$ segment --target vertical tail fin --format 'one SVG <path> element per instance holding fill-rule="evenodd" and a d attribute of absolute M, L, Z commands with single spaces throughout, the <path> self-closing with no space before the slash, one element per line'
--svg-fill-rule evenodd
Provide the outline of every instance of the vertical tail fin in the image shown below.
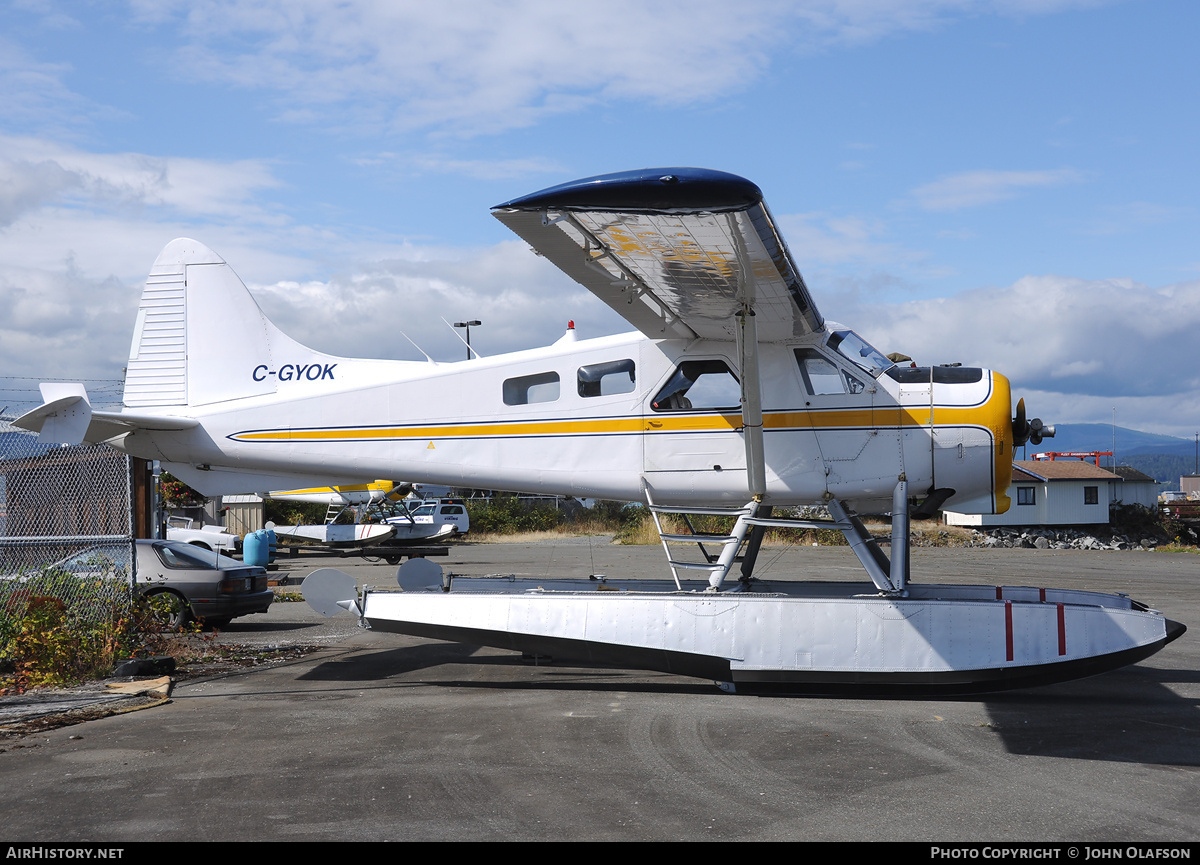
<path fill-rule="evenodd" d="M 314 363 L 319 360 L 337 360 L 304 347 L 282 333 L 268 320 L 233 269 L 214 252 L 195 240 L 179 238 L 168 243 L 155 261 L 142 293 L 129 357 L 124 394 L 125 407 L 200 406 L 235 399 L 276 393 L 277 386 L 272 357 L 286 355 L 288 362 Z"/>

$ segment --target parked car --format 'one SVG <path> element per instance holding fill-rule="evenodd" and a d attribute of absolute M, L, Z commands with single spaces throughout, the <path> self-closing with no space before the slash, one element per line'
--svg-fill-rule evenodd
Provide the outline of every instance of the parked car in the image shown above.
<path fill-rule="evenodd" d="M 225 627 L 232 618 L 255 613 L 266 613 L 274 599 L 265 568 L 246 565 L 240 561 L 178 541 L 162 540 L 136 540 L 137 590 L 144 597 L 153 599 L 166 627 L 176 630 L 194 619 L 215 627 Z M 84 576 L 96 569 L 97 551 L 93 548 L 76 554 L 56 564 L 53 568 Z"/>

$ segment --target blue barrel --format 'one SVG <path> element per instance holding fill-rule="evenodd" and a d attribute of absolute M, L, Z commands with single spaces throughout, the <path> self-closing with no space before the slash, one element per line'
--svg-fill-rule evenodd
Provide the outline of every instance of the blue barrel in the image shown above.
<path fill-rule="evenodd" d="M 273 563 L 276 559 L 278 543 L 277 542 L 277 535 L 273 529 L 265 529 L 269 552 L 268 561 Z"/>
<path fill-rule="evenodd" d="M 268 563 L 269 551 L 265 530 L 260 530 L 253 533 L 248 533 L 245 537 L 243 543 L 243 562 L 248 565 L 263 567 Z"/>

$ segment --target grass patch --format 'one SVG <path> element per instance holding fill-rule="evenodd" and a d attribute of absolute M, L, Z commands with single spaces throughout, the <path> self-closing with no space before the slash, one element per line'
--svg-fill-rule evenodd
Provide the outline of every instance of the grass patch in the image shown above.
<path fill-rule="evenodd" d="M 1152 550 L 1158 552 L 1186 553 L 1195 554 L 1200 554 L 1200 547 L 1190 545 L 1186 545 L 1177 543 L 1159 545 Z"/>

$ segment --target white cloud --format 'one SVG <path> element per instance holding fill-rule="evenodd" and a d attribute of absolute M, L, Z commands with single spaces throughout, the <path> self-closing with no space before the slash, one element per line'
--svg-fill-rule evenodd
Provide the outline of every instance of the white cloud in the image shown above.
<path fill-rule="evenodd" d="M 173 73 L 280 94 L 279 118 L 307 124 L 317 118 L 346 125 L 475 134 L 528 126 L 549 115 L 576 111 L 614 98 L 675 105 L 699 103 L 745 88 L 768 67 L 770 53 L 781 47 L 794 51 L 818 50 L 831 45 L 868 43 L 899 32 L 930 30 L 964 14 L 1038 14 L 1084 4 L 1074 2 L 979 3 L 974 0 L 748 0 L 734 5 L 722 0 L 644 3 L 636 0 L 611 0 L 603 4 L 560 3 L 555 0 L 516 0 L 506 3 L 434 3 L 358 0 L 333 4 L 320 0 L 180 0 L 135 0 L 130 4 L 145 25 L 177 32 L 185 44 L 171 53 Z"/>
<path fill-rule="evenodd" d="M 0 116 L 6 126 L 30 123 L 50 123 L 59 129 L 74 127 L 85 117 L 104 110 L 90 105 L 62 83 L 61 78 L 71 69 L 67 64 L 42 62 L 33 58 L 25 48 L 0 35 Z"/>
<path fill-rule="evenodd" d="M 472 330 L 472 345 L 485 356 L 548 344 L 561 336 L 569 319 L 575 320 L 581 339 L 632 329 L 618 315 L 539 256 L 535 256 L 524 242 L 512 240 L 477 250 L 439 251 L 362 263 L 356 269 L 324 281 L 290 282 L 251 286 L 267 316 L 292 337 L 316 349 L 340 355 L 421 359 L 421 355 L 399 333 L 403 332 L 437 360 L 458 360 L 466 350 L 443 320 L 480 319 L 484 325 Z M 236 271 L 238 264 L 225 256 Z"/>
<path fill-rule="evenodd" d="M 6 310 L 0 318 L 0 367 L 6 376 L 118 378 L 128 350 L 137 303 L 135 289 L 114 279 L 91 277 L 68 265 L 54 270 L 33 270 L 0 265 L 0 306 Z"/>
<path fill-rule="evenodd" d="M 835 215 L 821 212 L 800 213 L 779 216 L 780 226 L 795 260 L 801 265 L 802 269 L 851 263 L 861 266 L 885 265 L 890 266 L 913 264 L 925 260 L 926 253 L 906 249 L 899 244 L 882 240 L 888 233 L 888 227 L 880 220 L 852 215 Z"/>
<path fill-rule="evenodd" d="M 0 227 L 14 223 L 25 213 L 49 204 L 112 210 L 131 207 L 159 207 L 192 217 L 253 218 L 265 222 L 276 218 L 249 203 L 261 190 L 282 185 L 272 175 L 269 164 L 261 160 L 220 161 L 177 157 L 157 157 L 135 153 L 91 153 L 42 138 L 0 135 Z"/>
<path fill-rule="evenodd" d="M 1023 191 L 1034 188 L 1057 186 L 1081 181 L 1084 177 L 1081 173 L 1071 169 L 1032 171 L 1011 171 L 979 170 L 950 175 L 915 189 L 912 194 L 918 205 L 928 211 L 950 211 L 987 204 L 1015 197 Z"/>
<path fill-rule="evenodd" d="M 1033 391 L 1055 395 L 1063 407 L 1089 406 L 1087 417 L 1062 416 L 1057 405 L 1036 408 L 1040 416 L 1067 421 L 1096 420 L 1095 405 L 1104 404 L 1110 414 L 1115 399 L 1130 405 L 1162 407 L 1158 415 L 1142 413 L 1140 419 L 1153 418 L 1158 429 L 1178 419 L 1184 426 L 1200 422 L 1200 411 L 1186 417 L 1165 409 L 1175 401 L 1182 408 L 1195 403 L 1194 393 L 1200 392 L 1200 368 L 1172 359 L 1184 357 L 1200 325 L 1200 280 L 1153 288 L 1127 280 L 1087 280 L 1057 276 L 1029 276 L 1005 288 L 973 290 L 950 298 L 902 303 L 865 305 L 841 314 L 884 352 L 903 351 L 922 363 L 959 362 L 996 369 L 1009 377 L 1017 394 Z M 1128 423 L 1146 430 L 1151 426 Z"/>
<path fill-rule="evenodd" d="M 533 0 L 504 4 L 443 4 L 376 2 L 325 3 L 318 0 L 290 0 L 286 3 L 210 1 L 175 5 L 179 18 L 168 21 L 161 5 L 154 4 L 153 23 L 180 28 L 186 43 L 175 55 L 175 70 L 200 79 L 279 92 L 288 117 L 306 122 L 316 112 L 329 118 L 340 106 L 344 125 L 381 125 L 396 130 L 435 127 L 471 132 L 526 126 L 546 115 L 576 110 L 605 98 L 634 98 L 687 104 L 741 86 L 766 66 L 766 49 L 780 42 L 774 27 L 787 10 L 775 3 L 762 4 L 757 15 L 717 3 L 650 5 L 631 2 L 608 4 L 562 4 Z M 150 4 L 134 3 L 135 9 L 150 10 Z"/>
<path fill-rule="evenodd" d="M 1116 424 L 1121 427 L 1190 439 L 1200 427 L 1200 391 L 1143 396 L 1128 395 L 1114 396 L 1043 391 L 1030 388 L 1014 393 L 1014 398 L 1023 397 L 1031 414 L 1039 416 L 1047 423 L 1089 423 L 1112 424 L 1116 409 Z M 1125 450 L 1118 435 L 1117 450 L 1118 458 L 1123 457 Z M 1054 450 L 1054 441 L 1050 438 L 1041 448 Z"/>
<path fill-rule="evenodd" d="M 243 238 L 239 244 L 211 241 L 211 245 L 241 275 L 268 316 L 288 335 L 319 350 L 345 356 L 420 359 L 420 354 L 399 334 L 402 330 L 437 360 L 460 360 L 464 347 L 441 319 L 479 318 L 485 324 L 472 332 L 473 346 L 487 355 L 545 345 L 560 337 L 569 319 L 575 319 L 581 338 L 631 330 L 619 316 L 517 240 L 479 249 L 459 250 L 408 245 L 379 246 L 386 258 L 363 258 L 340 274 L 324 280 L 283 279 L 267 283 L 248 278 L 248 274 L 300 274 L 312 267 L 308 260 L 244 248 L 255 241 Z M 134 250 L 136 278 L 103 277 L 104 267 L 80 268 L 74 260 L 45 261 L 38 268 L 0 264 L 0 307 L 8 312 L 0 322 L 0 367 L 7 376 L 117 378 L 126 359 L 143 278 L 164 240 L 156 239 L 155 245 L 119 244 Z M 90 249 L 78 259 L 105 261 Z"/>

